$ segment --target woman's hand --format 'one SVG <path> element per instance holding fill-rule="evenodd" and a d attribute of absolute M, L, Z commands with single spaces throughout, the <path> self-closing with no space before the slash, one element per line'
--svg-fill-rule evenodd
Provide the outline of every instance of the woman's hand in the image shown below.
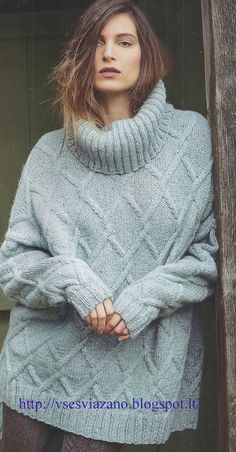
<path fill-rule="evenodd" d="M 125 322 L 122 318 L 119 313 L 114 313 L 112 317 L 107 323 L 105 328 L 104 333 L 113 336 L 118 336 L 118 340 L 125 340 L 130 338 L 130 335 Z"/>
<path fill-rule="evenodd" d="M 107 321 L 111 319 L 115 311 L 112 302 L 110 298 L 106 298 L 108 299 L 104 299 L 101 303 L 97 304 L 95 308 L 91 311 L 89 315 L 87 315 L 84 319 L 88 324 L 90 326 L 99 334 L 103 334 L 106 324 Z"/>
<path fill-rule="evenodd" d="M 94 308 L 89 315 L 87 315 L 84 319 L 88 325 L 92 328 L 99 334 L 106 334 L 110 335 L 119 336 L 117 340 L 122 340 L 129 339 L 130 335 L 127 328 L 125 323 L 121 316 L 115 312 L 112 302 L 110 298 L 105 299 Z"/>

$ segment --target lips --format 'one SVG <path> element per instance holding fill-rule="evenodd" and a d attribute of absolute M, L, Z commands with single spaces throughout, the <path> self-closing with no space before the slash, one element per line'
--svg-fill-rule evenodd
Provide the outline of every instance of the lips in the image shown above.
<path fill-rule="evenodd" d="M 100 72 L 100 73 L 107 72 L 114 72 L 119 73 L 121 72 L 117 69 L 112 67 L 105 67 L 101 69 Z"/>

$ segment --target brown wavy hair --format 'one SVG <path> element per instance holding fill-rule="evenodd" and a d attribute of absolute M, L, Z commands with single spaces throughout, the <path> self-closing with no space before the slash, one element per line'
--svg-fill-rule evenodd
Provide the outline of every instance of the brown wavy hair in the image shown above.
<path fill-rule="evenodd" d="M 90 5 L 79 19 L 72 37 L 66 46 L 62 59 L 49 76 L 49 81 L 56 82 L 56 94 L 53 106 L 59 109 L 59 115 L 63 121 L 64 131 L 64 143 L 71 126 L 76 143 L 78 136 L 75 132 L 75 123 L 80 119 L 86 119 L 98 127 L 104 127 L 104 122 L 99 110 L 99 104 L 96 99 L 94 88 L 94 79 L 95 73 L 94 64 L 96 48 L 100 33 L 107 22 L 115 15 L 121 13 L 129 13 L 135 24 L 141 49 L 141 58 L 140 73 L 136 84 L 128 92 L 131 110 L 135 115 L 158 81 L 166 76 L 172 66 L 172 57 L 167 49 L 157 36 L 154 30 L 142 11 L 132 0 L 96 0 Z"/>

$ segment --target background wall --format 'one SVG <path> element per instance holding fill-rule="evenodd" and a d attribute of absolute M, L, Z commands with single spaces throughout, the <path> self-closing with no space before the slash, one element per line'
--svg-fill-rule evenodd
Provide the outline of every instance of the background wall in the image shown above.
<path fill-rule="evenodd" d="M 77 18 L 92 1 L 50 1 L 36 2 L 28 0 L 20 1 L 0 1 L 0 63 L 2 69 L 0 73 L 0 92 L 1 96 L 0 111 L 0 204 L 1 211 L 0 224 L 0 241 L 2 241 L 8 224 L 9 215 L 22 167 L 32 147 L 43 133 L 61 126 L 51 109 L 51 101 L 53 97 L 52 87 L 48 85 L 47 76 L 59 59 L 65 42 L 69 39 Z M 171 75 L 165 81 L 167 89 L 167 100 L 178 108 L 198 111 L 206 116 L 203 57 L 200 0 L 140 0 L 138 3 L 146 13 L 158 34 L 169 48 L 174 58 L 175 65 Z M 125 446 L 123 452 L 133 451 L 184 452 L 217 452 L 217 406 L 216 401 L 217 391 L 216 341 L 214 299 L 210 299 L 202 304 L 206 335 L 206 353 L 199 426 L 198 430 L 188 430 L 173 433 L 166 445 L 156 446 Z M 11 302 L 0 292 L 0 346 L 2 345 L 8 326 Z"/>

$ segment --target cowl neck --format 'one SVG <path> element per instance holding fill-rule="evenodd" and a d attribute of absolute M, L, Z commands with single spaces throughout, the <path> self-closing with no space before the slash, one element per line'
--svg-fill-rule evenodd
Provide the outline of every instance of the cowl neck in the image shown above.
<path fill-rule="evenodd" d="M 69 139 L 70 146 L 81 162 L 90 169 L 94 171 L 106 174 L 120 174 L 129 173 L 143 167 L 152 160 L 163 147 L 169 126 L 173 108 L 174 107 L 166 102 L 166 91 L 164 82 L 160 79 L 150 94 L 144 102 L 134 117 L 114 121 L 108 125 L 98 128 L 93 124 L 86 120 L 81 119 L 75 124 L 79 131 L 79 143 L 78 148 L 75 147 L 74 140 Z"/>

